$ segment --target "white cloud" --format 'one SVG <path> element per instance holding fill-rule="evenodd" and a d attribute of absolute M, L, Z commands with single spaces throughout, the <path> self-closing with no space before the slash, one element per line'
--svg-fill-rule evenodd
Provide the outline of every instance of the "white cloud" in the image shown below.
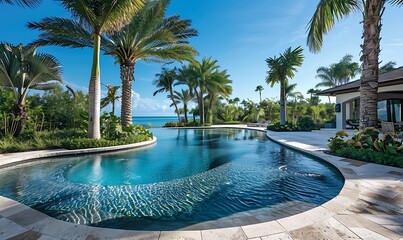
<path fill-rule="evenodd" d="M 140 94 L 136 92 L 132 91 L 132 101 L 133 113 L 139 112 L 144 113 L 150 112 L 151 113 L 160 113 L 164 114 L 171 113 L 173 114 L 173 108 L 170 108 L 171 101 L 167 99 L 162 101 L 160 100 L 148 98 L 142 98 Z"/>

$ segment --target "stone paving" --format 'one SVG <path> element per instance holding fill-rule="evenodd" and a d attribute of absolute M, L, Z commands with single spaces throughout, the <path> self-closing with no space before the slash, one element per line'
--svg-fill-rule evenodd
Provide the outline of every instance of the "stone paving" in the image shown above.
<path fill-rule="evenodd" d="M 268 137 L 277 142 L 321 158 L 336 166 L 341 172 L 345 179 L 345 184 L 339 195 L 322 205 L 294 215 L 271 220 L 262 218 L 261 223 L 245 225 L 240 221 L 241 227 L 222 228 L 203 230 L 157 231 L 130 231 L 89 227 L 56 220 L 8 198 L 0 197 L 0 239 L 148 239 L 153 240 L 178 239 L 211 240 L 232 239 L 237 240 L 306 239 L 396 239 L 403 240 L 403 169 L 395 168 L 346 159 L 325 154 L 322 150 L 326 149 L 327 139 L 334 135 L 334 131 L 317 131 L 309 133 L 285 133 L 267 132 Z M 259 213 L 245 213 L 248 217 L 257 219 Z M 294 207 L 299 205 L 303 208 L 303 203 L 295 203 Z M 0 163 L 4 161 L 5 156 L 0 156 Z M 18 160 L 14 154 L 13 160 Z M 8 162 L 11 155 L 7 155 Z M 236 126 L 242 128 L 246 126 Z"/>

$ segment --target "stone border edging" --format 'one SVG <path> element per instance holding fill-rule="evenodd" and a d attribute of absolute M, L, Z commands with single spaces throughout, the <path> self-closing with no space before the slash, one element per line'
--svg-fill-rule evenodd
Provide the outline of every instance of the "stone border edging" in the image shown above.
<path fill-rule="evenodd" d="M 17 164 L 21 163 L 25 163 L 25 162 L 42 158 L 48 158 L 60 156 L 65 156 L 80 155 L 96 153 L 102 153 L 118 151 L 122 150 L 126 150 L 142 148 L 150 146 L 156 143 L 157 139 L 156 137 L 152 137 L 154 138 L 151 140 L 130 144 L 124 145 L 104 147 L 95 148 L 77 149 L 73 150 L 61 149 L 43 150 L 24 152 L 12 153 L 0 154 L 0 168 L 5 168 Z"/>

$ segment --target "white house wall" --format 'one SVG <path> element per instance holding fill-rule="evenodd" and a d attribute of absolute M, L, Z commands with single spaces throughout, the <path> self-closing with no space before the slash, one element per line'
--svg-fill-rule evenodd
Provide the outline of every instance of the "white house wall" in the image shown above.
<path fill-rule="evenodd" d="M 341 129 L 345 128 L 345 124 L 343 120 L 343 116 L 344 113 L 346 117 L 344 119 L 349 119 L 350 117 L 350 111 L 349 109 L 350 105 L 348 104 L 342 104 L 360 96 L 360 92 L 352 92 L 354 93 L 350 93 L 340 94 L 336 96 L 336 104 L 340 103 L 341 107 L 341 112 L 337 113 L 336 114 L 336 127 L 337 129 Z M 391 92 L 402 91 L 403 93 L 403 84 L 398 84 L 400 85 L 396 85 L 384 87 L 379 88 L 378 91 L 379 93 L 384 92 Z"/>

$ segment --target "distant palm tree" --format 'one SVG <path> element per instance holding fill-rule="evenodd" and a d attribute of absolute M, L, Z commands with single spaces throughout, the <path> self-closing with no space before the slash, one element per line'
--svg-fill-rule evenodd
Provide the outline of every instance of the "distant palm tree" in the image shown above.
<path fill-rule="evenodd" d="M 73 19 L 60 18 L 58 17 L 45 18 L 40 22 L 34 22 L 27 24 L 30 29 L 39 29 L 41 32 L 38 39 L 31 44 L 38 45 L 53 45 L 77 48 L 87 47 L 93 45 L 93 58 L 89 88 L 89 114 L 88 137 L 97 139 L 101 138 L 100 131 L 100 61 L 101 37 L 102 33 L 110 33 L 118 30 L 130 22 L 134 13 L 144 6 L 144 0 L 102 0 L 92 1 L 70 0 L 60 0 L 63 7 L 72 14 Z"/>
<path fill-rule="evenodd" d="M 211 124 L 212 124 L 213 116 L 213 105 L 217 97 L 221 97 L 220 96 L 225 98 L 232 94 L 232 88 L 230 84 L 233 82 L 229 78 L 230 76 L 228 75 L 226 70 L 223 71 L 218 71 L 214 72 L 211 76 L 206 82 L 206 88 L 208 95 L 207 94 L 208 102 L 208 106 L 207 110 L 206 121 Z"/>
<path fill-rule="evenodd" d="M 122 98 L 121 119 L 122 125 L 126 126 L 132 123 L 132 83 L 134 76 L 135 65 L 137 61 L 142 60 L 150 62 L 163 62 L 167 60 L 174 60 L 181 61 L 183 60 L 192 61 L 197 52 L 193 47 L 188 44 L 187 39 L 198 35 L 198 31 L 191 27 L 191 20 L 181 20 L 177 14 L 169 17 L 165 17 L 166 10 L 170 0 L 158 0 L 156 1 L 148 1 L 145 6 L 136 14 L 128 25 L 121 30 L 108 35 L 108 39 L 103 39 L 102 48 L 107 55 L 112 55 L 120 66 L 122 86 Z"/>
<path fill-rule="evenodd" d="M 115 104 L 116 100 L 118 100 L 122 97 L 116 95 L 118 90 L 119 90 L 120 86 L 113 86 L 110 84 L 106 85 L 106 86 L 108 90 L 107 92 L 107 96 L 101 99 L 101 109 L 105 107 L 110 104 L 112 105 L 112 114 L 115 115 Z"/>
<path fill-rule="evenodd" d="M 236 105 L 238 108 L 238 105 L 240 101 L 241 100 L 237 97 L 236 96 L 233 100 L 233 101 Z"/>
<path fill-rule="evenodd" d="M 256 122 L 260 120 L 264 120 L 265 114 L 265 113 L 263 108 L 254 108 L 249 114 L 244 117 L 243 121 L 245 121 Z"/>
<path fill-rule="evenodd" d="M 33 8 L 40 4 L 43 1 L 39 0 L 0 0 L 1 5 L 2 3 L 12 5 L 17 5 L 23 7 Z"/>
<path fill-rule="evenodd" d="M 284 53 L 277 58 L 276 56 L 272 57 L 266 59 L 266 62 L 269 68 L 267 74 L 266 82 L 272 86 L 276 83 L 280 83 L 280 124 L 284 126 L 286 119 L 285 111 L 286 113 L 286 108 L 285 101 L 286 103 L 285 88 L 285 84 L 288 79 L 293 78 L 297 70 L 296 67 L 301 66 L 304 58 L 303 53 L 302 55 L 303 49 L 300 47 L 298 47 L 293 50 L 292 51 L 290 46 L 290 48 L 286 49 Z"/>
<path fill-rule="evenodd" d="M 381 24 L 381 20 L 384 10 L 384 5 L 386 1 L 394 5 L 403 5 L 403 0 L 364 0 L 360 1 L 354 0 L 350 1 L 340 0 L 320 0 L 314 14 L 309 23 L 307 44 L 312 52 L 319 52 L 323 43 L 323 35 L 327 34 L 333 27 L 336 20 L 346 17 L 354 12 L 360 12 L 363 17 L 363 44 L 361 45 L 362 51 L 361 62 L 362 60 L 362 71 L 360 91 L 360 113 L 361 119 L 360 124 L 360 128 L 371 127 L 376 127 L 378 123 L 377 108 L 378 95 L 377 97 L 378 86 L 380 41 Z"/>
<path fill-rule="evenodd" d="M 255 90 L 256 93 L 258 90 L 260 98 L 260 102 L 258 103 L 261 103 L 262 102 L 261 93 L 264 89 L 263 86 L 259 85 L 258 85 Z"/>
<path fill-rule="evenodd" d="M 331 64 L 330 67 L 320 67 L 317 69 L 317 73 L 316 77 L 321 79 L 322 81 L 315 86 L 316 88 L 321 87 L 326 87 L 328 88 L 333 87 L 347 83 L 359 73 L 360 69 L 358 63 L 352 61 L 352 55 L 347 54 L 337 63 Z"/>
<path fill-rule="evenodd" d="M 310 95 L 309 103 L 313 105 L 317 105 L 319 103 L 318 99 L 319 100 L 318 96 L 315 95 L 320 92 L 322 91 L 318 89 L 314 89 L 312 88 L 307 91 L 307 94 L 311 94 Z"/>
<path fill-rule="evenodd" d="M 383 73 L 391 71 L 395 69 L 396 63 L 395 61 L 390 61 L 388 62 L 379 68 L 379 73 Z"/>
<path fill-rule="evenodd" d="M 21 45 L 15 46 L 4 44 L 0 44 L 0 86 L 10 89 L 13 93 L 15 101 L 13 109 L 13 113 L 17 121 L 17 125 L 13 134 L 15 136 L 19 135 L 23 128 L 27 117 L 26 98 L 31 89 L 43 90 L 55 88 L 60 84 L 64 84 L 62 80 L 62 70 L 61 65 L 54 56 L 47 54 L 37 54 L 35 46 L 23 46 Z"/>
<path fill-rule="evenodd" d="M 181 103 L 184 105 L 183 110 L 185 119 L 185 123 L 188 123 L 188 118 L 187 114 L 189 110 L 188 107 L 189 102 L 193 101 L 194 99 L 194 97 L 189 90 L 187 90 L 181 89 L 181 92 L 175 91 L 174 92 L 173 98 L 176 103 L 176 104 Z"/>
<path fill-rule="evenodd" d="M 172 102 L 172 104 L 175 108 L 175 113 L 177 114 L 178 122 L 180 122 L 180 114 L 177 105 L 177 101 L 175 101 L 173 91 L 173 87 L 175 83 L 176 75 L 176 69 L 169 69 L 163 68 L 161 72 L 162 73 L 156 74 L 157 79 L 153 81 L 153 83 L 158 89 L 153 94 L 154 96 L 159 93 L 163 92 L 167 92 L 169 93 L 168 98 L 170 98 Z"/>

